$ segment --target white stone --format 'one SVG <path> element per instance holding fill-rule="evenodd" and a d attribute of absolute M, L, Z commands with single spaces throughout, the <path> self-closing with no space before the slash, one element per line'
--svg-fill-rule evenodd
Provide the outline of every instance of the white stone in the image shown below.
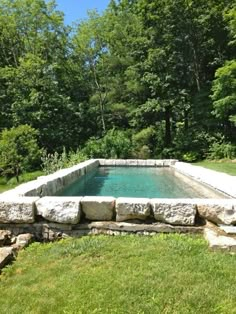
<path fill-rule="evenodd" d="M 146 159 L 146 164 L 147 166 L 151 166 L 155 167 L 156 165 L 156 160 L 152 159 L 148 159 L 147 161 Z"/>
<path fill-rule="evenodd" d="M 225 233 L 229 234 L 236 235 L 236 226 L 228 225 L 230 226 L 226 225 L 223 225 L 221 224 L 220 223 L 219 228 L 225 232 Z"/>
<path fill-rule="evenodd" d="M 164 161 L 162 160 L 155 160 L 155 166 L 158 167 L 163 167 L 164 165 Z"/>
<path fill-rule="evenodd" d="M 2 247 L 4 248 L 0 248 L 0 269 L 1 269 L 6 265 L 11 262 L 14 258 L 14 248 L 12 247 Z"/>
<path fill-rule="evenodd" d="M 137 160 L 137 164 L 140 168 L 140 166 L 144 166 L 144 168 L 147 164 L 147 161 L 142 159 L 139 159 Z"/>
<path fill-rule="evenodd" d="M 91 196 L 87 196 L 82 198 L 81 203 L 82 210 L 84 213 L 86 218 L 90 220 L 95 220 L 95 221 L 99 220 L 103 221 L 104 220 L 112 220 L 112 219 L 114 215 L 115 202 L 115 198 L 111 197 L 101 197 Z"/>
<path fill-rule="evenodd" d="M 37 215 L 39 215 L 49 221 L 65 224 L 76 224 L 79 222 L 80 218 L 80 202 L 82 198 L 80 197 L 43 197 L 36 202 L 37 211 Z"/>
<path fill-rule="evenodd" d="M 17 196 L 38 196 L 40 197 L 42 195 L 42 191 L 45 186 L 45 182 L 42 180 L 34 180 L 29 182 L 28 182 L 20 185 L 14 189 L 9 191 L 9 193 L 14 193 L 16 197 Z"/>
<path fill-rule="evenodd" d="M 216 224 L 223 224 L 228 225 L 235 224 L 236 222 L 236 201 L 234 200 L 228 199 L 210 199 L 208 200 L 198 200 L 197 203 L 197 209 L 200 216 Z"/>
<path fill-rule="evenodd" d="M 134 159 L 127 159 L 127 166 L 137 166 L 138 164 L 138 160 Z"/>
<path fill-rule="evenodd" d="M 236 239 L 228 236 L 218 235 L 216 232 L 209 228 L 205 228 L 204 231 L 204 236 L 208 243 L 210 248 L 214 250 L 225 250 L 233 252 L 236 252 Z"/>
<path fill-rule="evenodd" d="M 116 164 L 116 160 L 114 159 L 99 159 L 99 164 L 102 166 L 115 166 Z"/>
<path fill-rule="evenodd" d="M 171 167 L 173 167 L 180 172 L 198 181 L 208 185 L 221 192 L 225 193 L 225 194 L 235 198 L 236 196 L 236 176 L 231 176 L 227 174 L 215 171 L 198 166 L 194 166 L 190 164 L 182 162 L 177 162 Z"/>
<path fill-rule="evenodd" d="M 154 218 L 158 221 L 168 223 L 174 225 L 187 225 L 191 226 L 195 224 L 196 210 L 196 205 L 190 201 L 179 200 L 163 199 L 152 199 L 151 202 L 152 210 L 153 208 Z"/>
<path fill-rule="evenodd" d="M 115 160 L 115 165 L 118 166 L 126 166 L 127 164 L 127 160 L 125 159 L 119 159 Z"/>
<path fill-rule="evenodd" d="M 33 223 L 35 219 L 35 203 L 38 199 L 38 197 L 17 197 L 17 196 L 11 199 L 7 197 L 1 196 L 0 199 L 0 223 Z"/>
<path fill-rule="evenodd" d="M 176 165 L 174 164 L 178 161 L 174 159 L 164 159 L 166 160 L 162 160 L 163 164 L 163 166 L 167 167 L 166 166 L 168 167 L 171 166 Z"/>
<path fill-rule="evenodd" d="M 116 221 L 124 221 L 134 219 L 138 219 L 145 220 L 150 214 L 150 200 L 146 198 L 117 198 L 116 203 Z"/>
<path fill-rule="evenodd" d="M 33 239 L 33 235 L 29 233 L 25 233 L 27 234 L 21 234 L 17 236 L 16 243 L 14 244 L 14 248 L 18 249 L 18 250 L 23 248 L 27 246 L 31 243 Z"/>

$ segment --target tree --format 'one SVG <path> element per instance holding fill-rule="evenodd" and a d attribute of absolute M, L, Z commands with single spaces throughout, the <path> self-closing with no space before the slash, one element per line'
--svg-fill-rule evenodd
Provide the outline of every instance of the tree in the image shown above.
<path fill-rule="evenodd" d="M 27 125 L 20 125 L 20 126 L 6 130 L 2 131 L 0 141 L 0 168 L 1 174 L 7 177 L 15 176 L 19 183 L 19 176 L 22 171 L 28 171 L 36 169 L 40 163 L 40 159 L 41 151 L 38 146 L 37 141 L 38 132 L 34 129 Z"/>
<path fill-rule="evenodd" d="M 215 73 L 215 78 L 212 84 L 212 92 L 211 97 L 213 101 L 213 105 L 214 109 L 213 113 L 217 118 L 224 128 L 224 133 L 227 139 L 235 141 L 236 127 L 235 129 L 236 123 L 236 59 L 234 59 L 225 62 L 223 66 L 217 69 Z M 230 40 L 228 44 L 232 51 L 235 51 L 236 45 L 236 9 L 232 8 L 225 13 L 224 17 L 228 24 L 228 28 L 231 36 Z"/>
<path fill-rule="evenodd" d="M 0 129 L 8 128 L 22 124 L 29 124 L 39 131 L 39 143 L 49 151 L 62 151 L 64 146 L 68 149 L 75 149 L 88 138 L 91 132 L 86 126 L 85 121 L 87 117 L 85 113 L 86 107 L 87 92 L 85 83 L 87 79 L 82 75 L 83 69 L 81 64 L 74 65 L 71 56 L 72 49 L 69 34 L 70 28 L 64 26 L 62 13 L 56 10 L 55 1 L 33 0 L 3 0 L 0 4 L 0 27 L 2 31 L 0 37 L 0 88 L 1 95 L 0 100 Z"/>
<path fill-rule="evenodd" d="M 106 29 L 104 25 L 104 19 L 98 15 L 96 11 L 89 12 L 89 19 L 83 22 L 78 25 L 77 31 L 73 39 L 74 47 L 74 54 L 80 56 L 83 60 L 84 64 L 86 64 L 85 71 L 87 71 L 89 79 L 89 82 L 87 82 L 91 87 L 92 94 L 90 98 L 90 103 L 93 104 L 99 108 L 100 123 L 98 125 L 98 129 L 105 133 L 106 129 L 106 123 L 105 114 L 107 99 L 107 95 L 108 91 L 107 87 L 108 81 L 108 76 L 106 64 L 106 60 L 108 52 L 105 31 L 106 33 Z"/>

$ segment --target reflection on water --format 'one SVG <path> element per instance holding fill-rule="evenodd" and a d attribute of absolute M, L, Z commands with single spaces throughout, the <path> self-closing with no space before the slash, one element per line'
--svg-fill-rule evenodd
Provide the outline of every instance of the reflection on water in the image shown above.
<path fill-rule="evenodd" d="M 86 175 L 62 191 L 59 195 L 70 196 L 103 196 L 126 197 L 164 198 L 222 198 L 222 195 L 205 187 L 170 168 L 135 167 L 101 167 Z"/>

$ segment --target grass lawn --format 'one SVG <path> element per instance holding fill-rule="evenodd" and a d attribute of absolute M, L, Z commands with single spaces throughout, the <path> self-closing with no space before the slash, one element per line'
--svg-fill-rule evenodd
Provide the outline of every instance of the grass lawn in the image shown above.
<path fill-rule="evenodd" d="M 206 160 L 204 161 L 193 163 L 193 165 L 200 166 L 217 171 L 226 173 L 231 175 L 236 176 L 236 162 L 228 161 L 208 161 Z"/>
<path fill-rule="evenodd" d="M 78 239 L 67 239 L 57 243 L 41 244 L 36 243 L 20 253 L 15 263 L 4 270 L 0 278 L 1 291 L 0 296 L 0 313 L 12 314 L 17 313 L 46 313 L 67 313 L 84 314 L 97 313 L 108 314 L 175 313 L 205 313 L 209 314 L 214 313 L 236 313 L 236 255 L 210 252 L 206 243 L 201 236 L 171 235 L 161 235 L 153 237 L 123 236 L 110 237 L 106 236 L 85 237 Z"/>
<path fill-rule="evenodd" d="M 17 183 L 16 178 L 13 178 L 8 181 L 3 177 L 0 177 L 0 193 L 1 193 L 8 190 L 12 189 L 21 184 L 25 182 L 27 182 L 35 179 L 39 176 L 40 176 L 44 175 L 42 171 L 33 171 L 35 172 L 25 173 L 21 174 L 19 178 L 19 183 Z"/>

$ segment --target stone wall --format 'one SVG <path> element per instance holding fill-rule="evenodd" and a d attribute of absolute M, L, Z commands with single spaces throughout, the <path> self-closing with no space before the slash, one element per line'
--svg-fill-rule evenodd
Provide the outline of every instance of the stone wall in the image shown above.
<path fill-rule="evenodd" d="M 211 187 L 212 188 L 225 194 L 233 198 L 236 198 L 236 176 L 232 176 L 225 173 L 223 173 L 208 169 L 198 166 L 193 166 L 190 164 L 182 162 L 175 162 L 172 166 L 174 169 L 196 181 Z"/>
<path fill-rule="evenodd" d="M 202 218 L 217 224 L 231 225 L 236 224 L 236 199 L 217 200 L 201 199 L 156 199 L 134 198 L 93 197 L 57 197 L 44 197 L 40 198 L 34 197 L 18 197 L 12 200 L 0 196 L 0 222 L 1 226 L 14 224 L 17 229 L 19 225 L 26 224 L 36 224 L 41 221 L 56 223 L 62 225 L 77 225 L 82 221 L 114 221 L 118 222 L 133 221 L 146 222 L 153 223 L 157 222 L 169 224 L 175 226 L 194 226 Z"/>
<path fill-rule="evenodd" d="M 173 226 L 182 226 L 190 227 L 195 226 L 201 221 L 207 220 L 217 224 L 233 225 L 236 224 L 236 199 L 159 199 L 137 198 L 123 198 L 87 196 L 83 197 L 62 197 L 52 196 L 67 185 L 72 183 L 76 180 L 100 165 L 111 166 L 131 166 L 172 167 L 184 169 L 190 169 L 193 173 L 192 166 L 184 163 L 179 163 L 175 160 L 113 160 L 99 159 L 97 160 L 89 160 L 68 169 L 60 170 L 53 174 L 22 185 L 10 191 L 4 193 L 0 195 L 0 229 L 16 229 L 16 233 L 25 232 L 31 232 L 39 238 L 44 238 L 45 231 L 43 226 L 48 223 L 57 225 L 57 232 L 60 234 L 68 226 L 74 230 L 80 230 L 79 227 L 85 221 L 112 221 L 117 223 L 135 221 L 139 223 L 152 225 L 158 223 L 167 224 Z M 27 228 L 23 227 L 27 224 Z"/>
<path fill-rule="evenodd" d="M 42 176 L 35 180 L 22 184 L 14 189 L 11 190 L 4 193 L 0 194 L 1 197 L 5 197 L 9 199 L 20 196 L 20 197 L 25 196 L 36 196 L 40 197 L 47 196 L 53 196 L 65 187 L 74 182 L 83 176 L 99 166 L 99 160 L 88 160 L 70 168 L 62 169 L 50 175 Z"/>

